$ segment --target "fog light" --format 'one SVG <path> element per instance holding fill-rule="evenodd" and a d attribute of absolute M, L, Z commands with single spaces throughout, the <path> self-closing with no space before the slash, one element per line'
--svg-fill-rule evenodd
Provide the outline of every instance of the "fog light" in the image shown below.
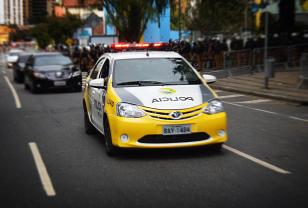
<path fill-rule="evenodd" d="M 128 139 L 128 135 L 124 134 L 120 136 L 120 138 L 123 143 L 128 142 L 129 138 Z"/>
<path fill-rule="evenodd" d="M 225 136 L 225 131 L 224 130 L 220 130 L 217 132 L 218 136 L 222 137 Z"/>

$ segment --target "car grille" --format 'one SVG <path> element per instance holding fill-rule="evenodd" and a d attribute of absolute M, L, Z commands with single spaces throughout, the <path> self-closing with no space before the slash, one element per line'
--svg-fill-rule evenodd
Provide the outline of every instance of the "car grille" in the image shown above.
<path fill-rule="evenodd" d="M 210 137 L 208 134 L 204 133 L 192 133 L 190 134 L 172 135 L 149 135 L 145 136 L 138 140 L 139 143 L 156 144 L 175 143 L 195 142 L 199 141 L 203 141 L 209 139 Z"/>
<path fill-rule="evenodd" d="M 141 107 L 150 117 L 158 119 L 167 120 L 182 120 L 192 118 L 199 115 L 203 113 L 203 108 L 205 107 L 204 103 L 203 105 L 192 108 L 187 109 L 175 110 L 161 110 L 150 108 L 145 107 Z M 181 114 L 181 116 L 179 118 L 175 119 L 170 115 L 173 112 L 180 112 Z"/>
<path fill-rule="evenodd" d="M 70 76 L 70 72 L 66 71 L 62 71 L 60 75 L 60 72 L 58 75 L 57 72 L 50 72 L 46 73 L 46 77 L 49 79 L 53 80 L 62 79 L 68 79 Z"/>

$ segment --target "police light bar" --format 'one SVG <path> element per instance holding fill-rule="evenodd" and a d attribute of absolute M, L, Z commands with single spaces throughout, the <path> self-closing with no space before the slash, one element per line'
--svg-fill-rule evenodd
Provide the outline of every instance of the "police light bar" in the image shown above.
<path fill-rule="evenodd" d="M 159 49 L 164 46 L 166 46 L 166 44 L 161 42 L 157 42 L 159 43 L 132 43 L 134 44 L 128 43 L 115 43 L 111 45 L 111 48 L 116 51 L 130 50 L 134 50 L 151 49 Z"/>

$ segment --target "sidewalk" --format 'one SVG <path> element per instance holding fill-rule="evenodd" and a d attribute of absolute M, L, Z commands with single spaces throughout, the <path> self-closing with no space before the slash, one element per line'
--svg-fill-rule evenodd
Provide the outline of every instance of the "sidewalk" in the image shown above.
<path fill-rule="evenodd" d="M 269 89 L 264 88 L 264 72 L 256 73 L 253 75 L 245 75 L 229 77 L 229 78 L 218 79 L 216 83 L 211 84 L 211 87 L 215 89 L 230 91 L 260 96 L 276 99 L 300 103 L 304 104 L 308 104 L 308 87 L 307 82 L 303 84 L 300 89 L 296 88 L 298 83 L 299 71 L 287 71 L 283 72 L 275 72 L 275 78 L 271 78 L 269 82 Z"/>

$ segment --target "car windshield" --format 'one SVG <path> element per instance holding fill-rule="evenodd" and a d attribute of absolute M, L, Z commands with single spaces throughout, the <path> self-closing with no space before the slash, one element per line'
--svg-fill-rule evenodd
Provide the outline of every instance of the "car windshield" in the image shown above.
<path fill-rule="evenodd" d="M 25 63 L 30 55 L 22 55 L 20 56 L 19 57 L 19 63 Z"/>
<path fill-rule="evenodd" d="M 71 64 L 71 60 L 68 57 L 60 55 L 45 55 L 43 56 L 39 56 L 35 58 L 35 66 L 39 66 L 56 65 L 66 65 Z"/>
<path fill-rule="evenodd" d="M 131 59 L 119 60 L 115 61 L 113 82 L 115 86 L 142 86 L 165 85 L 180 85 L 197 84 L 201 84 L 201 80 L 199 78 L 189 65 L 181 58 L 146 58 L 144 59 Z"/>

